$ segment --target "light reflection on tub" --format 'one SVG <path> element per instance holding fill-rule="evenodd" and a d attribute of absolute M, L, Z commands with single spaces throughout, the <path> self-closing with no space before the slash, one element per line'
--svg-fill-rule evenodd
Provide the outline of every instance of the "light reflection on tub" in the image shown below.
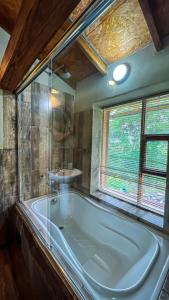
<path fill-rule="evenodd" d="M 159 249 L 158 241 L 154 235 L 143 227 L 136 223 L 104 210 L 89 200 L 76 193 L 73 192 L 61 195 L 52 198 L 45 198 L 39 199 L 31 203 L 31 208 L 45 225 L 47 220 L 50 225 L 50 235 L 53 243 L 55 243 L 60 247 L 77 271 L 87 279 L 88 283 L 101 293 L 113 297 L 114 295 L 123 296 L 136 290 L 143 282 L 157 257 Z"/>

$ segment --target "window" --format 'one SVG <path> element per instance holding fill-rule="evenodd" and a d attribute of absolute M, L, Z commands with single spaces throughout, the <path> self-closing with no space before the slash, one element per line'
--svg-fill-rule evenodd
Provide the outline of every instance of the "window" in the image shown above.
<path fill-rule="evenodd" d="M 150 99 L 142 100 L 128 104 L 119 105 L 103 110 L 102 149 L 100 167 L 100 177 L 99 190 L 100 190 L 124 200 L 159 214 L 164 215 L 166 180 L 169 136 L 169 96 L 161 97 Z"/>

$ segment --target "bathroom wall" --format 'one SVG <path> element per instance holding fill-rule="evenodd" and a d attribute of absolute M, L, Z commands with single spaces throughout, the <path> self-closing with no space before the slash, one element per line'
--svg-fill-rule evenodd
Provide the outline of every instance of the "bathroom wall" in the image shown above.
<path fill-rule="evenodd" d="M 74 122 L 74 167 L 81 170 L 82 172 L 82 176 L 77 180 L 75 184 L 75 188 L 76 188 L 83 192 L 89 193 L 90 183 L 90 176 L 91 156 L 92 134 L 92 110 L 88 110 L 77 113 L 75 113 Z"/>
<path fill-rule="evenodd" d="M 169 40 L 165 41 L 166 46 L 162 51 L 156 52 L 153 45 L 147 46 L 146 48 L 142 49 L 133 55 L 115 63 L 109 66 L 109 70 L 107 76 L 102 76 L 98 74 L 88 77 L 77 84 L 76 92 L 75 111 L 75 140 L 76 142 L 75 147 L 74 164 L 77 168 L 81 169 L 84 174 L 79 182 L 78 189 L 89 191 L 90 187 L 91 150 L 92 138 L 92 112 L 93 104 L 97 102 L 104 107 L 125 101 L 134 100 L 140 97 L 148 96 L 157 93 L 169 91 Z M 123 83 L 119 85 L 110 86 L 107 81 L 112 80 L 112 74 L 115 66 L 123 62 L 125 62 L 129 64 L 131 68 L 131 72 L 129 78 Z"/>
<path fill-rule="evenodd" d="M 18 97 L 19 103 L 19 127 L 18 125 L 19 133 L 19 171 L 20 185 L 22 188 L 22 194 L 23 200 L 29 199 L 35 197 L 48 193 L 47 179 L 49 159 L 48 161 L 49 143 L 48 144 L 49 135 L 49 123 L 48 114 L 49 90 L 47 86 L 36 82 L 33 82 L 30 86 L 26 88 L 22 94 Z"/>
<path fill-rule="evenodd" d="M 6 219 L 8 214 L 8 210 L 16 201 L 18 197 L 18 191 L 17 168 L 17 139 L 16 130 L 17 126 L 16 117 L 16 101 L 15 97 L 6 91 L 0 91 L 1 97 L 1 109 L 4 109 L 1 112 L 1 116 L 3 119 L 3 135 L 1 135 L 0 161 L 0 245 L 6 242 Z"/>

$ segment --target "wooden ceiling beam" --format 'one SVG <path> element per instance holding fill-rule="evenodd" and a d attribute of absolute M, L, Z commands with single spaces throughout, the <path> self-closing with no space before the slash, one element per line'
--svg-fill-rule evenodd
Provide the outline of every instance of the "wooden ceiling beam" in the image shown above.
<path fill-rule="evenodd" d="M 0 69 L 0 84 L 1 88 L 11 90 L 9 91 L 14 91 L 29 69 L 39 55 L 52 38 L 57 31 L 63 24 L 73 10 L 80 1 L 81 0 L 70 0 L 65 2 L 65 0 L 50 0 L 50 4 L 45 0 L 24 0 L 21 7 L 17 20 L 17 21 L 10 39 L 5 53 L 2 62 Z"/>
<path fill-rule="evenodd" d="M 22 0 L 0 0 L 0 26 L 6 31 L 10 34 L 11 34 L 15 25 L 17 18 L 21 5 Z"/>
<path fill-rule="evenodd" d="M 155 24 L 154 20 L 148 0 L 139 0 L 139 3 L 141 7 L 145 20 L 148 26 L 149 31 L 151 35 L 154 45 L 157 51 L 161 50 L 162 48 L 162 43 L 160 39 L 160 37 Z"/>
<path fill-rule="evenodd" d="M 77 41 L 77 43 L 80 47 L 83 52 L 98 71 L 103 75 L 107 74 L 108 67 L 107 65 L 102 58 L 96 51 L 88 41 L 82 34 L 76 41 Z M 44 59 L 47 55 L 56 45 L 61 37 L 71 24 L 71 22 L 70 20 L 66 20 L 66 21 L 61 29 L 57 32 L 53 38 L 46 47 L 43 51 L 39 57 L 40 60 Z"/>
<path fill-rule="evenodd" d="M 107 65 L 102 59 L 96 51 L 90 44 L 83 36 L 80 36 L 77 41 L 81 49 L 88 58 L 90 61 L 102 75 L 108 74 L 107 73 L 107 69 L 108 69 Z"/>
<path fill-rule="evenodd" d="M 79 45 L 84 54 L 85 54 L 90 61 L 101 74 L 103 75 L 107 74 L 108 67 L 107 65 L 101 57 L 92 46 L 88 40 L 82 34 L 77 40 L 77 42 Z M 65 22 L 63 27 L 64 27 L 65 30 L 69 27 L 72 22 L 70 19 Z"/>

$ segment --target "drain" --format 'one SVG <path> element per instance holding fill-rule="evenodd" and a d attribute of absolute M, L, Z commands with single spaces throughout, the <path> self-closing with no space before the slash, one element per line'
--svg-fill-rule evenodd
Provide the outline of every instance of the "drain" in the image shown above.
<path fill-rule="evenodd" d="M 59 229 L 62 230 L 64 229 L 64 226 L 59 226 Z"/>

